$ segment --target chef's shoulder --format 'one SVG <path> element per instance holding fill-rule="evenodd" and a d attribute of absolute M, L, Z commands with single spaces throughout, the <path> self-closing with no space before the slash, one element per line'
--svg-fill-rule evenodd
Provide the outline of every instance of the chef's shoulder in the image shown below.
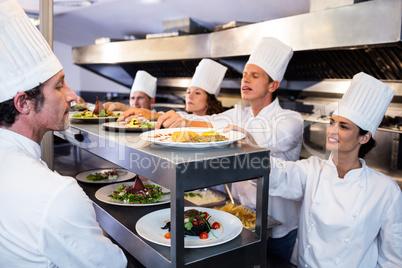
<path fill-rule="evenodd" d="M 379 171 L 375 170 L 370 167 L 366 165 L 365 166 L 365 171 L 368 182 L 371 186 L 370 188 L 375 189 L 376 193 L 382 192 L 392 196 L 399 195 L 402 195 L 401 188 L 396 181 L 396 180 L 389 176 Z"/>

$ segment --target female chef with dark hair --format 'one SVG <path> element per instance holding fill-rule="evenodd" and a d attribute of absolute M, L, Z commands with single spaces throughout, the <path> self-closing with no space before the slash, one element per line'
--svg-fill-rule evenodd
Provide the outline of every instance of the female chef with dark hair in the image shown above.
<path fill-rule="evenodd" d="M 375 144 L 373 138 L 380 123 L 395 92 L 385 84 L 364 73 L 355 75 L 349 88 L 341 100 L 337 109 L 333 114 L 326 132 L 326 148 L 332 152 L 327 161 L 314 156 L 301 161 L 291 162 L 276 158 L 271 159 L 270 195 L 295 200 L 302 200 L 298 239 L 298 267 L 402 267 L 402 197 L 401 190 L 395 180 L 368 167 L 362 158 Z"/>

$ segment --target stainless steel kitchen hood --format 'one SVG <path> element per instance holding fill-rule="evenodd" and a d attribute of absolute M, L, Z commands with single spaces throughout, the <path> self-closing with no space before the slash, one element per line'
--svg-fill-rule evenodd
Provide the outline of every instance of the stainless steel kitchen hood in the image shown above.
<path fill-rule="evenodd" d="M 249 55 L 259 39 L 265 36 L 273 36 L 292 46 L 295 52 L 285 76 L 289 89 L 301 90 L 307 85 L 330 79 L 350 79 L 355 74 L 362 71 L 393 84 L 398 96 L 402 96 L 402 46 L 401 42 L 402 20 L 402 0 L 390 0 L 384 1 L 374 0 L 342 7 L 268 21 L 212 33 L 155 39 L 114 42 L 105 44 L 73 48 L 73 59 L 74 63 L 117 82 L 130 87 L 137 70 L 143 69 L 158 77 L 158 85 L 165 83 L 171 85 L 178 84 L 181 77 L 191 77 L 200 59 L 211 58 L 219 61 L 230 68 L 226 76 L 226 81 L 235 81 L 241 78 L 242 69 Z"/>

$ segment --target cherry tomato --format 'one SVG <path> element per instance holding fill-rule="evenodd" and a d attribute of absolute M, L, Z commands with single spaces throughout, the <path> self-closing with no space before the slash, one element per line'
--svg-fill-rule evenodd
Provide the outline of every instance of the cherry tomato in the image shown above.
<path fill-rule="evenodd" d="M 199 224 L 199 222 L 197 220 L 193 220 L 192 223 L 194 226 L 198 226 Z"/>
<path fill-rule="evenodd" d="M 167 239 L 171 239 L 171 232 L 168 232 L 163 236 Z"/>
<path fill-rule="evenodd" d="M 204 220 L 203 219 L 199 219 L 198 221 L 198 225 L 205 224 Z"/>
<path fill-rule="evenodd" d="M 212 228 L 215 229 L 220 229 L 220 224 L 218 222 L 214 222 L 212 225 Z"/>
<path fill-rule="evenodd" d="M 202 232 L 199 237 L 201 239 L 208 239 L 208 233 L 206 232 Z"/>
<path fill-rule="evenodd" d="M 209 215 L 207 212 L 203 212 L 200 214 L 204 214 L 203 218 L 207 219 Z"/>

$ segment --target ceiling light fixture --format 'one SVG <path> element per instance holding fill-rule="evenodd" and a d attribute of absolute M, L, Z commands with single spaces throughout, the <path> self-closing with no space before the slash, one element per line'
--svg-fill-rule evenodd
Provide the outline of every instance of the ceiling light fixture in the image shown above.
<path fill-rule="evenodd" d="M 91 5 L 97 2 L 97 0 L 54 0 L 54 6 L 74 7 L 78 7 L 87 6 Z"/>

